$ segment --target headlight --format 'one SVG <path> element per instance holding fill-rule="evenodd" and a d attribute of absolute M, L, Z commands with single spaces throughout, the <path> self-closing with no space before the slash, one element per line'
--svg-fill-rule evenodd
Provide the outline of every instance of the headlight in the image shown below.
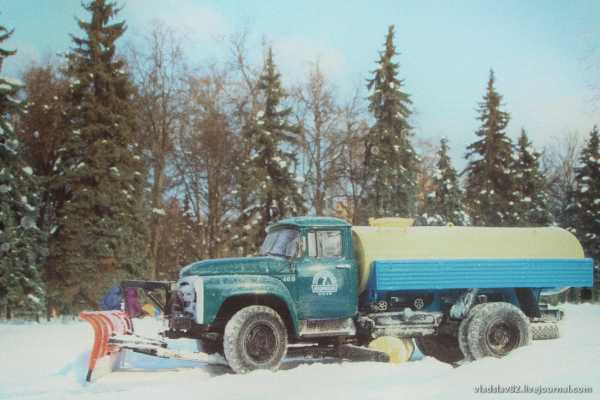
<path fill-rule="evenodd" d="M 201 324 L 203 323 L 204 315 L 204 283 L 202 278 L 198 277 L 194 282 L 194 285 L 196 294 L 196 298 L 195 317 L 196 323 Z"/>
<path fill-rule="evenodd" d="M 183 308 L 185 312 L 192 315 L 196 323 L 201 324 L 203 323 L 204 311 L 204 283 L 202 278 L 197 276 L 189 276 L 182 279 L 178 282 L 178 288 L 183 304 Z"/>

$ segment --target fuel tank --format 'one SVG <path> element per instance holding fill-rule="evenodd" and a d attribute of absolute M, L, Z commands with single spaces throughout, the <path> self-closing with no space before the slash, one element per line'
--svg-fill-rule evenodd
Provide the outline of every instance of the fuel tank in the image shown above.
<path fill-rule="evenodd" d="M 373 261 L 394 260 L 425 259 L 560 259 L 584 258 L 583 248 L 573 234 L 563 229 L 554 227 L 544 228 L 507 228 L 447 226 L 443 227 L 419 227 L 409 226 L 406 222 L 395 224 L 387 222 L 385 223 L 373 223 L 377 226 L 361 226 L 353 227 L 353 246 L 359 266 L 359 294 L 365 290 L 372 269 Z"/>

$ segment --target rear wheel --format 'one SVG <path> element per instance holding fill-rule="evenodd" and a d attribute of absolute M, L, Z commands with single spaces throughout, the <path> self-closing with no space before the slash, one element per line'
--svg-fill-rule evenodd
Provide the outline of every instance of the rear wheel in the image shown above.
<path fill-rule="evenodd" d="M 471 361 L 475 359 L 469 349 L 468 340 L 468 328 L 470 323 L 474 316 L 477 312 L 484 304 L 479 304 L 470 309 L 467 315 L 461 322 L 459 326 L 458 335 L 459 348 L 463 354 L 466 361 Z"/>
<path fill-rule="evenodd" d="M 226 324 L 223 341 L 225 357 L 235 373 L 244 373 L 258 369 L 276 370 L 282 362 L 287 350 L 287 332 L 281 317 L 271 308 L 264 306 L 249 306 L 238 311 Z"/>
<path fill-rule="evenodd" d="M 439 335 L 434 335 L 419 337 L 415 339 L 418 347 L 424 355 L 433 357 L 440 361 L 448 363 L 454 363 L 462 360 L 464 356 L 459 346 L 457 338 L 448 334 L 437 334 Z"/>
<path fill-rule="evenodd" d="M 474 310 L 466 326 L 467 332 L 467 345 L 468 351 L 475 360 L 490 356 L 497 357 L 501 357 L 507 354 L 516 348 L 529 344 L 531 339 L 528 319 L 521 310 L 511 304 L 503 302 L 482 304 Z"/>

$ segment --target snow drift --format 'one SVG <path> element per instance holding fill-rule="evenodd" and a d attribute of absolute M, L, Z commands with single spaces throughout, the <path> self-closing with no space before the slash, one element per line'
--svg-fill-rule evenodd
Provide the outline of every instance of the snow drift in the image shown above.
<path fill-rule="evenodd" d="M 564 394 L 546 398 L 594 398 L 600 395 L 600 340 L 597 334 L 600 330 L 600 305 L 563 305 L 566 316 L 561 323 L 562 337 L 557 340 L 535 342 L 530 346 L 518 349 L 502 359 L 486 359 L 455 368 L 428 357 L 403 364 L 356 363 L 328 360 L 316 362 L 288 360 L 279 372 L 257 371 L 244 375 L 234 375 L 224 367 L 211 367 L 198 363 L 159 359 L 133 353 L 127 353 L 126 369 L 107 376 L 92 384 L 85 383 L 88 352 L 93 340 L 92 330 L 86 323 L 75 321 L 54 321 L 47 323 L 0 323 L 0 341 L 2 348 L 0 355 L 0 399 L 151 399 L 200 398 L 212 400 L 223 399 L 364 399 L 432 399 L 481 398 L 482 394 L 476 393 L 478 387 L 522 385 L 546 387 L 567 386 L 589 388 L 594 392 L 586 395 Z M 135 320 L 136 331 L 143 335 L 153 335 L 161 328 L 158 320 Z M 169 345 L 193 351 L 196 345 L 192 340 L 177 340 Z M 519 395 L 524 398 L 539 398 L 535 393 Z"/>

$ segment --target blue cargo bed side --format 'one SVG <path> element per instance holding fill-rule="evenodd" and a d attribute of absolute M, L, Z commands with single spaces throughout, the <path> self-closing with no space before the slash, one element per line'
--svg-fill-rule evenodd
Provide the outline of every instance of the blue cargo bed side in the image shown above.
<path fill-rule="evenodd" d="M 430 259 L 418 259 L 414 260 L 396 260 L 374 261 L 368 287 L 373 292 L 411 290 L 423 290 L 477 288 L 546 288 L 571 286 L 576 287 L 591 287 L 593 283 L 593 261 L 588 259 Z"/>

